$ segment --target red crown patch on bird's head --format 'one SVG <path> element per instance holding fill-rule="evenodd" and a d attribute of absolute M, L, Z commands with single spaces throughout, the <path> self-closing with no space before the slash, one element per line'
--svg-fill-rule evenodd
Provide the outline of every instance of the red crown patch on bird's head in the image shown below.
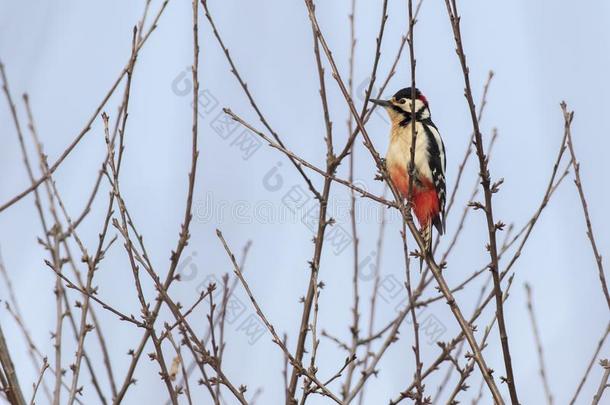
<path fill-rule="evenodd" d="M 412 94 L 411 93 L 411 87 L 407 87 L 402 89 L 395 93 L 393 97 L 395 100 L 406 99 L 411 99 Z M 421 101 L 427 106 L 428 106 L 428 102 L 426 97 L 423 95 L 419 89 L 415 88 L 415 97 L 416 99 Z"/>
<path fill-rule="evenodd" d="M 416 98 L 423 102 L 427 107 L 428 103 L 428 102 L 426 98 L 423 94 L 420 93 L 418 97 Z"/>

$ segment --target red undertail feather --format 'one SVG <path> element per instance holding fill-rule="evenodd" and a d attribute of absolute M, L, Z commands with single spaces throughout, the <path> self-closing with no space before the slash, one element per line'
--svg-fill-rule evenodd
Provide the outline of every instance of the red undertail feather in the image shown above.
<path fill-rule="evenodd" d="M 424 240 L 425 246 L 428 253 L 431 253 L 432 245 L 432 228 L 433 220 L 440 214 L 440 205 L 436 190 L 433 183 L 429 180 L 424 178 L 419 181 L 421 187 L 415 186 L 413 192 L 413 211 L 420 225 L 420 231 Z M 390 175 L 393 182 L 403 197 L 408 198 L 409 178 L 405 171 L 397 168 L 390 168 Z"/>
<path fill-rule="evenodd" d="M 417 218 L 419 223 L 422 228 L 433 221 L 434 218 L 440 214 L 440 206 L 436 190 L 434 184 L 429 179 L 423 178 L 418 181 L 422 186 L 415 186 L 413 192 L 413 210 Z M 393 167 L 390 170 L 390 176 L 395 186 L 404 198 L 408 198 L 409 178 L 404 169 Z"/>
<path fill-rule="evenodd" d="M 415 189 L 413 195 L 413 210 L 422 228 L 431 224 L 433 218 L 437 216 L 440 211 L 439 206 L 439 202 L 436 191 L 432 185 L 432 188 Z"/>
<path fill-rule="evenodd" d="M 420 232 L 424 241 L 425 249 L 428 254 L 432 254 L 432 221 L 439 213 L 439 202 L 435 189 L 426 189 L 415 190 L 413 197 L 413 210 L 417 218 L 421 228 Z M 420 261 L 420 268 L 423 262 L 423 257 Z"/>

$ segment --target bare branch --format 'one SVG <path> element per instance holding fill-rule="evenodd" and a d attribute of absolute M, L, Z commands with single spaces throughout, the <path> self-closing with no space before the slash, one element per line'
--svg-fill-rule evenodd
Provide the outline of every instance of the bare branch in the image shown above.
<path fill-rule="evenodd" d="M 574 113 L 567 110 L 567 106 L 565 102 L 562 102 L 561 106 L 566 124 L 567 140 L 567 144 L 572 160 L 572 164 L 574 171 L 575 182 L 580 198 L 587 229 L 587 236 L 590 242 L 597 265 L 600 282 L 605 299 L 609 309 L 610 309 L 610 296 L 605 277 L 605 273 L 601 254 L 599 252 L 593 231 L 586 197 L 583 190 L 582 181 L 580 175 L 580 165 L 576 157 L 571 134 L 570 124 L 573 118 Z"/>
<path fill-rule="evenodd" d="M 543 385 L 548 404 L 551 405 L 554 403 L 553 396 L 549 386 L 544 359 L 543 348 L 539 331 L 533 307 L 532 293 L 530 285 L 526 283 L 525 288 L 527 296 L 527 307 L 535 340 L 539 362 L 539 371 Z"/>

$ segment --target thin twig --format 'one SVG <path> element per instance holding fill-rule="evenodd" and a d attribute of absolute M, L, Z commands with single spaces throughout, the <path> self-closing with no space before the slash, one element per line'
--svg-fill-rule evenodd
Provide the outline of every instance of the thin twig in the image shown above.
<path fill-rule="evenodd" d="M 610 333 L 610 323 L 608 323 L 603 334 L 598 343 L 595 351 L 575 392 L 575 393 L 570 402 L 570 405 L 574 405 L 588 377 L 593 366 L 599 355 L 604 344 L 606 339 Z"/>
<path fill-rule="evenodd" d="M 533 307 L 532 293 L 530 285 L 526 283 L 525 287 L 527 298 L 527 307 L 535 340 L 539 362 L 539 371 L 548 404 L 552 405 L 554 401 L 552 393 L 550 389 L 544 360 L 543 348 L 539 331 Z"/>
<path fill-rule="evenodd" d="M 359 335 L 359 323 L 360 319 L 359 308 L 359 244 L 360 242 L 356 217 L 356 195 L 354 190 L 350 188 L 350 207 L 349 211 L 351 228 L 352 233 L 353 259 L 352 287 L 353 293 L 352 322 L 350 329 L 352 339 L 350 353 L 351 356 L 355 356 L 358 345 Z M 356 14 L 356 0 L 351 0 L 351 6 L 350 13 L 348 17 L 350 28 L 350 41 L 348 85 L 350 97 L 354 97 L 354 67 L 356 44 L 355 28 Z M 351 361 L 348 366 L 345 380 L 342 386 L 342 396 L 344 399 L 350 389 L 353 375 L 356 367 L 356 361 Z M 354 179 L 354 173 L 355 151 L 353 143 L 350 148 L 349 157 L 349 172 L 348 181 L 353 183 Z M 353 133 L 353 120 L 348 112 L 347 126 L 348 134 Z M 318 41 L 317 36 L 314 40 Z"/>
<path fill-rule="evenodd" d="M 410 261 L 406 236 L 406 224 L 403 222 L 401 234 L 404 254 L 406 280 L 405 285 L 407 292 L 409 302 L 414 339 L 412 349 L 414 353 L 415 362 L 414 385 L 414 393 L 410 392 L 408 393 L 417 405 L 430 402 L 426 399 L 424 399 L 424 386 L 422 383 L 422 368 L 423 364 L 421 360 L 420 342 L 419 325 L 415 311 L 415 303 L 411 283 L 411 274 Z"/>
<path fill-rule="evenodd" d="M 29 403 L 30 405 L 34 405 L 35 403 L 35 398 L 39 387 L 43 379 L 45 371 L 49 368 L 49 365 L 46 358 L 44 358 L 43 361 L 37 382 L 33 385 L 34 387 L 30 402 Z"/>
<path fill-rule="evenodd" d="M 604 372 L 597 391 L 592 401 L 592 405 L 598 405 L 601 399 L 606 388 L 609 386 L 608 381 L 610 377 L 610 363 L 608 359 L 604 359 L 600 361 L 600 364 L 604 370 Z"/>

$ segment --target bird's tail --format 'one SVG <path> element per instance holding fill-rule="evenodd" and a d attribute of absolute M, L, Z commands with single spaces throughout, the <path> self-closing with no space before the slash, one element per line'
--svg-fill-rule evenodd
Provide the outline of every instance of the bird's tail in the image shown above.
<path fill-rule="evenodd" d="M 426 255 L 432 255 L 432 221 L 427 221 L 425 225 L 421 228 L 420 232 L 422 237 L 424 241 L 425 252 L 422 252 L 422 255 L 420 257 L 420 273 L 422 270 L 424 259 Z"/>
<path fill-rule="evenodd" d="M 421 273 L 424 263 L 424 258 L 428 255 L 432 256 L 432 221 L 428 221 L 420 230 L 421 235 L 424 240 L 424 244 L 425 250 L 419 258 L 419 270 Z"/>

